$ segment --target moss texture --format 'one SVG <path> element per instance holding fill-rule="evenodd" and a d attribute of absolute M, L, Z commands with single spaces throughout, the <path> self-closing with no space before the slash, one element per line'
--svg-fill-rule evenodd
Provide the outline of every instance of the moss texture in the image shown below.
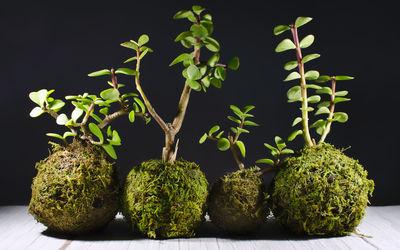
<path fill-rule="evenodd" d="M 47 158 L 37 163 L 36 167 L 38 171 L 37 176 L 33 179 L 32 190 L 32 197 L 29 206 L 29 211 L 37 221 L 47 226 L 49 230 L 62 233 L 73 234 L 85 233 L 100 230 L 110 221 L 114 218 L 118 210 L 118 197 L 119 191 L 118 172 L 115 166 L 107 160 L 104 151 L 96 147 L 81 141 L 76 140 L 66 147 L 56 145 L 53 149 L 53 153 Z"/>
<path fill-rule="evenodd" d="M 139 165 L 134 167 L 128 175 L 122 193 L 122 208 L 124 216 L 131 224 L 134 232 L 139 232 L 151 238 L 191 237 L 195 235 L 195 230 L 201 223 L 204 219 L 205 206 L 208 192 L 207 191 L 208 183 L 204 175 L 197 164 L 180 159 L 172 163 L 164 163 L 160 160 L 151 160 L 143 162 Z"/>
<path fill-rule="evenodd" d="M 312 235 L 340 236 L 347 235 L 355 230 L 365 213 L 365 209 L 368 203 L 368 194 L 371 195 L 374 188 L 374 182 L 367 179 L 367 172 L 358 161 L 346 156 L 342 150 L 335 149 L 332 145 L 324 144 L 311 147 L 307 147 L 301 150 L 286 160 L 284 165 L 275 176 L 273 184 L 272 205 L 274 216 L 283 225 L 296 233 Z"/>
<path fill-rule="evenodd" d="M 268 210 L 266 205 L 265 192 L 265 187 L 262 178 L 258 172 L 260 168 L 252 168 L 237 171 L 226 175 L 218 180 L 213 186 L 209 195 L 208 210 L 211 220 L 215 225 L 228 232 L 236 234 L 243 234 L 254 230 L 261 226 L 266 220 Z"/>

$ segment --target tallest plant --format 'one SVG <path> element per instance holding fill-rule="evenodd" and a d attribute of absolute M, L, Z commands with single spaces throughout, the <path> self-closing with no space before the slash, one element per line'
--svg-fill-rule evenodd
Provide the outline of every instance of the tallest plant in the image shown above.
<path fill-rule="evenodd" d="M 124 215 L 131 223 L 134 231 L 139 231 L 150 237 L 186 237 L 194 235 L 194 229 L 203 220 L 204 207 L 207 195 L 207 181 L 197 164 L 183 160 L 176 160 L 179 139 L 177 137 L 184 120 L 192 91 L 206 91 L 211 85 L 220 88 L 226 77 L 226 68 L 237 70 L 240 60 L 235 56 L 227 65 L 219 62 L 220 56 L 220 45 L 212 36 L 214 28 L 211 14 L 204 14 L 205 9 L 200 6 L 193 6 L 191 10 L 182 10 L 174 15 L 174 19 L 188 19 L 191 27 L 177 36 L 174 42 L 180 42 L 183 46 L 192 51 L 178 55 L 171 63 L 170 66 L 182 63 L 184 67 L 182 74 L 185 79 L 185 83 L 180 97 L 176 115 L 169 123 L 159 115 L 151 103 L 142 86 L 140 69 L 143 57 L 152 50 L 146 46 L 149 40 L 148 35 L 141 35 L 137 42 L 132 40 L 120 44 L 124 47 L 134 50 L 135 55 L 124 62 L 136 62 L 135 70 L 131 70 L 134 77 L 136 88 L 140 94 L 149 113 L 158 124 L 165 134 L 165 145 L 162 150 L 162 155 L 161 159 L 145 161 L 132 169 L 127 178 L 122 198 Z M 200 55 L 203 47 L 214 53 L 205 61 L 201 61 Z"/>
<path fill-rule="evenodd" d="M 336 104 L 351 100 L 345 97 L 349 91 L 337 91 L 337 81 L 350 80 L 354 77 L 346 76 L 335 76 L 321 75 L 315 70 L 306 71 L 305 64 L 321 56 L 317 54 L 310 54 L 303 57 L 302 50 L 311 46 L 315 39 L 314 35 L 308 35 L 299 40 L 298 28 L 311 21 L 311 17 L 298 17 L 294 24 L 277 26 L 274 30 L 274 35 L 279 35 L 287 31 L 291 31 L 292 39 L 286 38 L 277 45 L 275 52 L 281 52 L 294 49 L 296 55 L 296 59 L 285 64 L 284 69 L 291 70 L 298 69 L 289 74 L 284 81 L 298 80 L 298 84 L 290 88 L 287 93 L 288 102 L 301 102 L 301 116 L 294 119 L 292 127 L 302 124 L 302 128 L 291 133 L 288 140 L 292 141 L 296 136 L 302 134 L 305 142 L 304 148 L 285 160 L 281 166 L 273 166 L 279 170 L 273 181 L 272 206 L 275 217 L 285 226 L 298 233 L 304 233 L 312 235 L 346 235 L 354 231 L 364 215 L 368 200 L 368 195 L 372 193 L 374 185 L 373 181 L 367 179 L 367 171 L 355 160 L 347 156 L 340 150 L 324 142 L 331 129 L 333 122 L 345 123 L 348 119 L 348 115 L 343 112 L 336 112 Z M 327 117 L 315 121 L 310 125 L 310 115 L 313 111 L 315 116 L 323 115 Z M 320 137 L 317 141 L 309 129 L 313 128 Z M 327 95 L 327 100 L 322 100 L 321 95 Z M 311 90 L 316 91 L 314 95 L 308 95 Z M 318 103 L 316 110 L 310 105 Z M 327 82 L 331 84 L 327 86 L 323 84 Z"/>

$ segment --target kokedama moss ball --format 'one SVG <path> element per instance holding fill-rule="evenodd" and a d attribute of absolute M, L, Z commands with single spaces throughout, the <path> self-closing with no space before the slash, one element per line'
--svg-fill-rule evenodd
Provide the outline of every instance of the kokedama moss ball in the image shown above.
<path fill-rule="evenodd" d="M 37 221 L 47 226 L 49 230 L 70 234 L 75 234 L 95 231 L 103 228 L 110 221 L 114 218 L 118 210 L 119 202 L 119 190 L 118 173 L 116 167 L 106 159 L 106 153 L 102 150 L 92 145 L 79 140 L 74 140 L 74 142 L 65 147 L 58 145 L 54 146 L 53 153 L 47 158 L 37 163 L 36 166 L 38 172 L 37 176 L 33 179 L 32 190 L 32 197 L 29 206 L 29 211 Z"/>
<path fill-rule="evenodd" d="M 208 183 L 203 173 L 197 164 L 183 160 L 178 160 L 172 163 L 168 162 L 164 163 L 160 160 L 149 160 L 142 163 L 131 170 L 127 177 L 122 194 L 122 205 L 123 215 L 131 224 L 134 232 L 140 232 L 152 238 L 191 237 L 195 235 L 195 229 L 201 224 L 204 219 L 205 206 L 208 192 L 207 191 Z"/>
<path fill-rule="evenodd" d="M 310 235 L 317 235 L 338 236 L 347 235 L 355 230 L 363 217 L 368 203 L 368 194 L 372 195 L 374 187 L 374 182 L 367 179 L 367 171 L 355 160 L 345 155 L 342 150 L 335 149 L 332 145 L 324 144 L 305 148 L 286 160 L 284 165 L 275 176 L 273 184 L 272 203 L 274 216 L 283 225 L 296 233 L 304 233 Z"/>
<path fill-rule="evenodd" d="M 265 188 L 262 178 L 258 172 L 260 168 L 251 168 L 237 171 L 226 175 L 218 180 L 213 186 L 209 195 L 208 212 L 213 223 L 222 229 L 231 233 L 238 234 L 246 233 L 256 229 L 264 223 L 266 219 L 268 210 L 266 205 Z"/>

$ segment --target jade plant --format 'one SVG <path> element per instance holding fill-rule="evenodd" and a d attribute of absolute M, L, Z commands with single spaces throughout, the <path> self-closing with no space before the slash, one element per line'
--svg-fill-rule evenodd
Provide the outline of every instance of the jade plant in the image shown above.
<path fill-rule="evenodd" d="M 220 228 L 228 232 L 236 234 L 244 234 L 254 230 L 260 226 L 266 219 L 268 210 L 266 205 L 265 188 L 261 175 L 263 174 L 258 167 L 249 168 L 245 168 L 243 161 L 246 155 L 246 151 L 245 144 L 239 139 L 241 134 L 250 132 L 244 126 L 258 126 L 258 124 L 247 119 L 255 116 L 249 113 L 255 106 L 247 106 L 241 109 L 231 104 L 230 108 L 236 116 L 228 116 L 228 119 L 234 122 L 236 126 L 230 128 L 231 132 L 224 137 L 224 131 L 220 131 L 218 124 L 214 126 L 200 138 L 199 143 L 201 144 L 208 140 L 216 141 L 218 149 L 222 151 L 230 150 L 237 165 L 239 170 L 228 174 L 218 180 L 211 189 L 208 201 L 208 211 L 211 221 Z"/>
<path fill-rule="evenodd" d="M 61 139 L 65 145 L 50 142 L 53 146 L 52 153 L 45 159 L 35 164 L 38 172 L 32 183 L 32 196 L 29 206 L 29 211 L 37 221 L 45 225 L 52 231 L 73 234 L 92 232 L 102 228 L 113 219 L 118 210 L 119 204 L 118 196 L 119 192 L 118 170 L 110 158 L 117 159 L 114 147 L 121 144 L 120 136 L 117 131 L 111 128 L 110 122 L 122 115 L 129 114 L 129 118 L 133 122 L 132 113 L 136 104 L 131 107 L 129 105 L 136 94 L 132 93 L 120 94 L 119 90 L 123 85 L 117 83 L 116 74 L 127 73 L 125 69 L 102 71 L 102 74 L 111 74 L 110 88 L 103 91 L 97 96 L 86 93 L 79 95 L 64 97 L 75 107 L 70 115 L 61 112 L 66 103 L 60 99 L 55 99 L 50 95 L 55 91 L 43 89 L 29 94 L 29 98 L 38 106 L 34 107 L 30 113 L 30 117 L 37 117 L 45 113 L 53 117 L 58 125 L 64 126 L 68 130 L 61 135 L 56 133 L 46 133 L 49 137 Z M 147 119 L 144 106 L 142 110 L 136 110 L 135 115 Z M 115 103 L 119 103 L 119 109 L 111 114 L 108 110 Z M 100 74 L 98 72 L 89 75 L 94 76 Z M 139 103 L 134 98 L 133 102 Z"/>
<path fill-rule="evenodd" d="M 367 172 L 358 161 L 345 155 L 343 149 L 337 149 L 332 145 L 325 142 L 333 123 L 345 123 L 349 116 L 345 113 L 336 111 L 337 104 L 349 101 L 347 90 L 338 91 L 337 84 L 342 81 L 354 79 L 349 76 L 335 76 L 321 75 L 315 70 L 306 70 L 306 66 L 313 60 L 319 58 L 319 54 L 302 55 L 302 50 L 312 45 L 314 41 L 314 35 L 308 35 L 300 40 L 298 33 L 298 28 L 311 21 L 311 17 L 298 17 L 293 25 L 280 25 L 274 28 L 274 34 L 279 35 L 287 31 L 291 31 L 292 39 L 286 38 L 277 45 L 275 52 L 281 52 L 294 49 L 296 55 L 296 59 L 285 64 L 284 69 L 289 71 L 295 69 L 286 77 L 285 82 L 297 80 L 298 84 L 290 88 L 287 93 L 288 102 L 299 102 L 301 115 L 293 120 L 292 127 L 301 125 L 301 129 L 294 130 L 287 139 L 291 141 L 298 135 L 302 135 L 305 143 L 303 148 L 281 162 L 265 159 L 266 163 L 272 164 L 278 172 L 274 178 L 271 197 L 273 213 L 277 220 L 292 231 L 312 235 L 346 235 L 354 231 L 364 215 L 368 200 L 368 195 L 371 195 L 374 187 L 374 182 L 367 179 Z M 311 123 L 311 113 L 318 117 L 325 116 Z M 312 135 L 312 127 L 320 138 Z M 316 94 L 309 95 L 312 90 Z M 269 147 L 271 152 L 276 150 Z M 317 105 L 315 110 L 312 104 Z M 328 97 L 323 99 L 320 95 Z"/>
<path fill-rule="evenodd" d="M 178 105 L 177 112 L 172 121 L 168 122 L 157 113 L 145 92 L 144 87 L 150 88 L 152 86 L 142 86 L 140 67 L 144 56 L 151 51 L 146 45 L 149 41 L 149 36 L 141 35 L 137 41 L 131 40 L 120 44 L 134 52 L 134 56 L 126 60 L 125 63 L 134 62 L 137 66 L 132 70 L 136 87 L 149 113 L 161 128 L 165 135 L 165 145 L 162 150 L 161 159 L 154 159 L 143 162 L 132 169 L 127 178 L 123 189 L 122 200 L 122 208 L 124 216 L 131 224 L 134 232 L 139 232 L 152 238 L 189 237 L 194 236 L 196 227 L 204 220 L 204 212 L 207 193 L 207 180 L 197 164 L 180 159 L 176 161 L 178 145 L 177 135 L 182 127 L 192 91 L 206 91 L 211 85 L 219 89 L 226 77 L 226 68 L 236 70 L 239 65 L 239 59 L 235 56 L 227 65 L 220 63 L 220 45 L 212 36 L 214 28 L 211 14 L 204 14 L 205 8 L 196 5 L 190 10 L 182 10 L 174 15 L 174 19 L 188 19 L 191 27 L 177 36 L 174 42 L 180 42 L 189 52 L 180 54 L 171 62 L 170 66 L 182 63 L 184 68 L 182 72 L 185 82 Z M 200 53 L 203 48 L 213 53 L 205 62 L 201 60 Z"/>

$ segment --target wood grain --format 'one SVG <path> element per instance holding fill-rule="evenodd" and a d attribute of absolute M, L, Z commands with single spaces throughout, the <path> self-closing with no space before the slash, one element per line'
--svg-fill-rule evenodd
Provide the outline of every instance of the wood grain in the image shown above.
<path fill-rule="evenodd" d="M 219 249 L 224 250 L 283 249 L 387 249 L 400 249 L 400 206 L 372 207 L 367 208 L 366 215 L 358 229 L 358 233 L 345 237 L 333 237 L 329 238 L 307 237 L 290 234 L 274 222 L 270 221 L 257 231 L 245 237 L 229 235 L 221 231 L 208 221 L 198 230 L 198 236 L 194 238 L 186 238 L 159 240 L 151 240 L 131 233 L 129 226 L 123 219 L 121 215 L 117 215 L 116 219 L 104 230 L 95 234 L 73 237 L 54 235 L 48 232 L 44 226 L 34 221 L 33 217 L 27 213 L 27 206 L 2 206 L 0 210 L 0 249 L 111 249 L 143 249 L 147 250 L 160 249 L 197 249 L 206 250 Z"/>

